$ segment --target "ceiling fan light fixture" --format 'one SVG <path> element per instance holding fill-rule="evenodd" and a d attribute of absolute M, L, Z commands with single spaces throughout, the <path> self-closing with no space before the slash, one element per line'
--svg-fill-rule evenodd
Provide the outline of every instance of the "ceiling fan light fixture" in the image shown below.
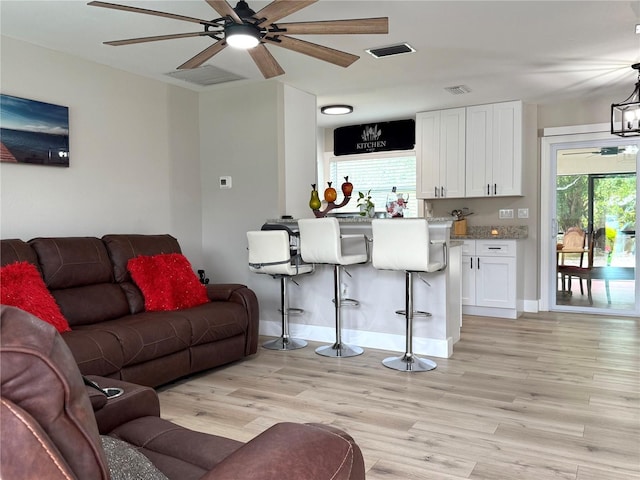
<path fill-rule="evenodd" d="M 638 80 L 631 95 L 621 103 L 611 104 L 611 134 L 617 135 L 623 137 L 640 136 L 640 62 L 632 65 L 633 69 L 638 71 Z"/>
<path fill-rule="evenodd" d="M 226 26 L 225 29 L 225 39 L 227 44 L 232 47 L 245 50 L 253 48 L 259 44 L 261 39 L 260 31 L 252 25 L 246 24 L 238 24 L 234 23 Z"/>
<path fill-rule="evenodd" d="M 349 105 L 329 105 L 321 107 L 321 113 L 327 115 L 340 115 L 349 114 L 353 112 L 353 107 Z"/>

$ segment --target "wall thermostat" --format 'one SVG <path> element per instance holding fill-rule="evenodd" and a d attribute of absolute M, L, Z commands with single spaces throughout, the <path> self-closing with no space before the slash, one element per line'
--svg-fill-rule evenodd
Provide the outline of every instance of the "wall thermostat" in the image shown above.
<path fill-rule="evenodd" d="M 230 176 L 223 176 L 219 177 L 219 185 L 220 189 L 228 189 L 232 188 L 232 177 Z"/>

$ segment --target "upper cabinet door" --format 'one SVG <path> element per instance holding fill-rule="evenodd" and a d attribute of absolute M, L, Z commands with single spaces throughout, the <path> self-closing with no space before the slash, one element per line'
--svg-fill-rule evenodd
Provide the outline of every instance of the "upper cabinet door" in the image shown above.
<path fill-rule="evenodd" d="M 466 175 L 466 197 L 509 196 L 522 195 L 522 102 L 515 101 L 502 103 L 476 106 L 467 108 L 467 152 Z"/>
<path fill-rule="evenodd" d="M 440 191 L 440 120 L 441 116 L 439 111 L 433 111 L 431 112 L 420 112 L 416 116 L 416 194 L 418 198 L 432 199 L 436 198 Z"/>
<path fill-rule="evenodd" d="M 495 195 L 502 196 L 522 195 L 522 163 L 523 151 L 522 140 L 523 118 L 522 101 L 494 104 L 493 125 L 493 165 L 492 176 L 496 188 Z"/>
<path fill-rule="evenodd" d="M 466 129 L 467 139 L 466 184 L 466 197 L 484 197 L 490 195 L 491 191 L 489 187 L 490 182 L 493 152 L 493 105 L 481 105 L 467 108 L 467 122 Z"/>
<path fill-rule="evenodd" d="M 416 133 L 417 197 L 426 199 L 449 198 L 459 198 L 464 197 L 465 153 L 465 107 L 447 110 L 418 113 L 416 117 Z"/>
<path fill-rule="evenodd" d="M 441 118 L 440 141 L 440 174 L 441 183 L 444 188 L 441 193 L 444 198 L 461 198 L 465 196 L 465 167 L 466 145 L 466 108 L 458 108 L 441 111 Z"/>

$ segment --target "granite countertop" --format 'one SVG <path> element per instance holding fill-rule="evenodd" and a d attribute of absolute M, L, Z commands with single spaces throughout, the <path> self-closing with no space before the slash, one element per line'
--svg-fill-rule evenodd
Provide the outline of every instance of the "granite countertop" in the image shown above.
<path fill-rule="evenodd" d="M 500 226 L 496 227 L 486 226 L 467 226 L 467 235 L 456 235 L 451 232 L 451 239 L 465 240 L 480 239 L 526 239 L 528 236 L 528 226 Z M 492 231 L 496 231 L 498 233 L 492 233 Z"/>
<path fill-rule="evenodd" d="M 513 240 L 526 239 L 528 236 L 528 226 L 523 225 L 519 226 L 500 226 L 496 227 L 488 226 L 467 226 L 467 234 L 463 235 L 455 235 L 451 229 L 450 239 L 454 240 L 499 239 L 515 239 Z M 337 219 L 340 224 L 353 225 L 365 225 L 370 224 L 373 219 L 368 217 L 352 216 L 348 217 L 344 216 L 336 216 Z M 291 218 L 279 219 L 268 219 L 266 223 L 275 224 L 296 225 L 299 219 Z M 433 223 L 452 222 L 456 218 L 449 216 L 445 217 L 435 217 L 427 218 L 428 222 Z M 396 221 L 403 221 L 399 217 Z M 495 231 L 498 233 L 491 233 Z"/>
<path fill-rule="evenodd" d="M 336 216 L 339 223 L 344 224 L 370 224 L 373 219 L 368 217 L 354 216 Z M 292 218 L 283 218 L 279 219 L 268 219 L 266 223 L 283 224 L 296 224 L 298 221 L 298 219 Z M 452 222 L 454 219 L 454 217 L 449 216 L 447 217 L 433 217 L 425 219 L 429 222 Z M 396 221 L 402 221 L 402 218 L 397 218 Z"/>

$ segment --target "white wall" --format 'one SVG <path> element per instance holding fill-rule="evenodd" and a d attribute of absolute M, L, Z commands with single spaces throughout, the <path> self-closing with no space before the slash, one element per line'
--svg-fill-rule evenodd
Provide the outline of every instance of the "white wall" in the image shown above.
<path fill-rule="evenodd" d="M 276 82 L 267 81 L 251 85 L 227 88 L 200 94 L 200 141 L 201 163 L 203 248 L 208 275 L 212 282 L 227 282 L 246 283 L 248 279 L 246 231 L 259 228 L 267 218 L 275 218 L 278 214 L 278 86 Z M 219 189 L 219 176 L 232 176 L 232 189 Z"/>
<path fill-rule="evenodd" d="M 20 164 L 0 163 L 1 238 L 21 238 L 25 240 L 38 236 L 86 235 L 99 236 L 108 233 L 170 233 L 178 238 L 185 253 L 197 267 L 201 260 L 201 239 L 197 94 L 181 88 L 168 85 L 12 39 L 3 36 L 1 46 L 2 75 L 1 93 L 68 106 L 70 118 L 70 168 L 60 168 Z"/>
<path fill-rule="evenodd" d="M 267 219 L 277 218 L 284 214 L 297 215 L 308 209 L 308 191 L 316 176 L 315 156 L 316 140 L 315 115 L 315 97 L 275 81 L 267 81 L 225 88 L 200 94 L 200 139 L 203 205 L 202 209 L 203 245 L 207 274 L 212 281 L 243 283 L 253 287 L 256 278 L 248 271 L 246 231 L 259 229 Z M 232 189 L 219 189 L 220 176 L 232 176 Z M 273 285 L 264 286 L 270 289 Z"/>

